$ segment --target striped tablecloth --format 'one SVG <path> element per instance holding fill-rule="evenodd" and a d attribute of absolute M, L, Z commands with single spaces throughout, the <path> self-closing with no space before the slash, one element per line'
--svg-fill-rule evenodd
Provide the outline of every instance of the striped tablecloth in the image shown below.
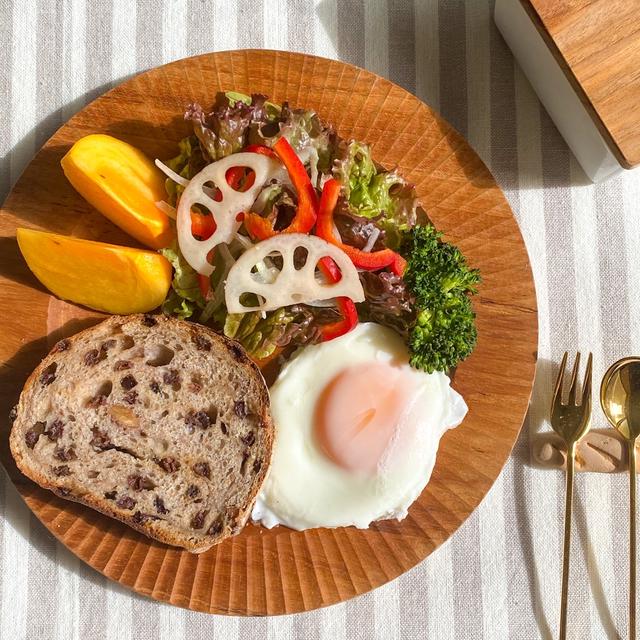
<path fill-rule="evenodd" d="M 246 619 L 194 613 L 147 600 L 112 584 L 61 548 L 28 511 L 3 473 L 0 479 L 0 639 L 199 639 L 330 638 L 528 639 L 552 637 L 557 627 L 564 481 L 560 472 L 540 472 L 529 467 L 529 437 L 545 428 L 553 372 L 563 350 L 593 350 L 596 382 L 613 359 L 640 350 L 640 173 L 627 173 L 600 186 L 591 186 L 537 100 L 492 23 L 492 0 L 310 0 L 192 1 L 0 0 L 0 194 L 3 198 L 35 151 L 58 126 L 94 97 L 133 73 L 182 57 L 214 50 L 255 47 L 303 51 L 354 63 L 390 78 L 435 108 L 469 139 L 504 189 L 522 229 L 530 253 L 537 286 L 540 321 L 539 369 L 531 409 L 512 459 L 481 506 L 452 539 L 419 566 L 383 588 L 349 602 L 307 614 L 267 619 Z M 591 476 L 578 477 L 569 636 L 583 640 L 626 636 L 627 485 L 625 476 Z M 599 408 L 593 421 L 605 424 Z"/>

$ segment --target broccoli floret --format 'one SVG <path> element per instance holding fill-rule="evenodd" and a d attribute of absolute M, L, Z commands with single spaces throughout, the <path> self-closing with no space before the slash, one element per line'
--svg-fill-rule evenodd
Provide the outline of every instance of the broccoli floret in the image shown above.
<path fill-rule="evenodd" d="M 400 251 L 407 260 L 404 280 L 414 296 L 417 312 L 415 324 L 410 329 L 408 342 L 411 366 L 428 372 L 448 370 L 470 355 L 476 345 L 477 333 L 474 314 L 469 295 L 476 293 L 476 285 L 481 281 L 479 271 L 468 266 L 464 257 L 458 248 L 441 240 L 441 233 L 431 226 L 422 224 L 404 233 Z"/>

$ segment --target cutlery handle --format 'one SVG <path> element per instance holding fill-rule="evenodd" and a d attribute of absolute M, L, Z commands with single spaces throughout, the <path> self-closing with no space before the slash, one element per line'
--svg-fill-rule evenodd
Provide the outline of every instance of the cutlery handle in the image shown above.
<path fill-rule="evenodd" d="M 565 490 L 565 521 L 564 532 L 563 555 L 560 621 L 559 640 L 566 640 L 567 622 L 568 591 L 570 558 L 571 529 L 572 517 L 573 493 L 575 466 L 576 443 L 572 442 L 567 447 L 566 489 Z"/>
<path fill-rule="evenodd" d="M 634 439 L 629 441 L 630 497 L 629 526 L 630 536 L 629 547 L 630 553 L 629 566 L 629 640 L 635 640 L 636 636 L 636 447 L 635 449 L 636 440 Z"/>

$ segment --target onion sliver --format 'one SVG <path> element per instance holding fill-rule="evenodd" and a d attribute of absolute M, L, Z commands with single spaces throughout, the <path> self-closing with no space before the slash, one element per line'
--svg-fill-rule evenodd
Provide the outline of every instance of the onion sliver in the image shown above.
<path fill-rule="evenodd" d="M 371 252 L 381 232 L 379 228 L 375 227 L 374 228 L 369 236 L 365 245 L 362 249 L 362 251 L 367 252 Z"/>
<path fill-rule="evenodd" d="M 172 180 L 177 183 L 184 187 L 187 187 L 190 181 L 187 179 L 181 176 L 159 160 L 160 159 L 155 159 L 155 165 Z"/>
<path fill-rule="evenodd" d="M 164 213 L 170 218 L 174 220 L 176 219 L 177 215 L 176 209 L 164 201 L 158 201 L 154 203 L 158 209 Z"/>

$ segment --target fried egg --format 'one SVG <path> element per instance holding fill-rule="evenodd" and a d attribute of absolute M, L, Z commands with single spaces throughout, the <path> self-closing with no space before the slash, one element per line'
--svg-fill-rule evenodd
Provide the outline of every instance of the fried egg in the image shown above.
<path fill-rule="evenodd" d="M 276 436 L 271 469 L 253 510 L 252 519 L 270 528 L 280 524 L 299 530 L 317 527 L 355 526 L 366 529 L 372 521 L 394 518 L 401 520 L 428 482 L 432 472 L 440 439 L 446 430 L 460 424 L 468 410 L 461 395 L 451 388 L 449 378 L 442 372 L 428 374 L 410 367 L 407 348 L 402 338 L 390 329 L 374 323 L 361 323 L 351 332 L 339 338 L 302 349 L 283 369 L 270 391 Z"/>

